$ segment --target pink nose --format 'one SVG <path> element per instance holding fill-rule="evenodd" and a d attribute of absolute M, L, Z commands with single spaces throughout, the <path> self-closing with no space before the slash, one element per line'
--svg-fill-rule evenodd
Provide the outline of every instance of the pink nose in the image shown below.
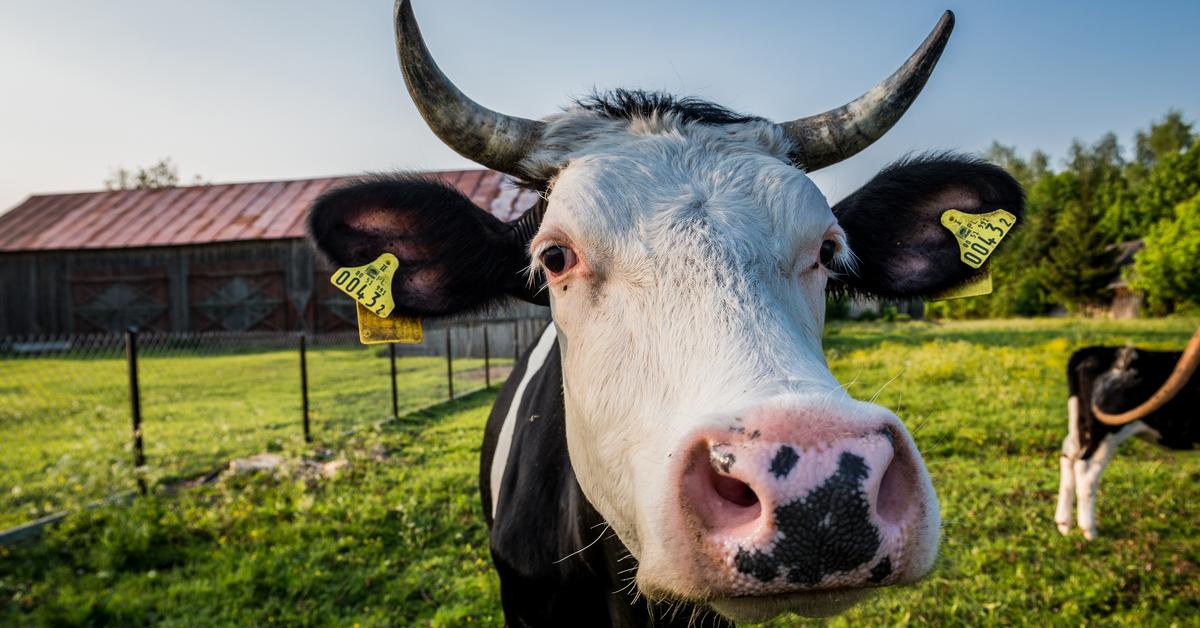
<path fill-rule="evenodd" d="M 804 423 L 793 416 L 791 421 L 736 425 L 727 432 L 701 435 L 692 443 L 683 473 L 681 498 L 691 524 L 697 527 L 701 553 L 712 558 L 736 595 L 881 585 L 909 579 L 898 573 L 912 544 L 919 541 L 927 485 L 917 455 L 911 452 L 902 426 L 893 417 L 850 428 L 804 430 Z"/>

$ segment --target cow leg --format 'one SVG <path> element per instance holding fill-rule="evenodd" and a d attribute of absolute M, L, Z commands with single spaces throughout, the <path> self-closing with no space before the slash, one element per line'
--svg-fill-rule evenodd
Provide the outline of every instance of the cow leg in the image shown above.
<path fill-rule="evenodd" d="M 1079 431 L 1079 400 L 1077 396 L 1071 396 L 1068 402 L 1068 433 L 1063 442 L 1060 460 L 1060 483 L 1057 507 L 1055 517 L 1056 525 L 1061 534 L 1066 535 L 1070 532 L 1072 526 L 1073 504 L 1076 497 L 1074 465 L 1080 450 L 1078 437 Z"/>
<path fill-rule="evenodd" d="M 1144 428 L 1144 424 L 1137 422 L 1122 427 L 1118 432 L 1105 435 L 1091 458 L 1074 460 L 1074 472 L 1077 500 L 1078 524 L 1086 539 L 1093 540 L 1097 535 L 1095 512 L 1095 502 L 1101 475 L 1110 462 L 1121 442 L 1134 435 Z"/>

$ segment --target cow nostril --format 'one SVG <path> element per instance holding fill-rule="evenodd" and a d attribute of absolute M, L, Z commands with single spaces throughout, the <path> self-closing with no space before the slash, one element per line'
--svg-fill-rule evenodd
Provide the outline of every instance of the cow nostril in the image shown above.
<path fill-rule="evenodd" d="M 900 460 L 893 459 L 889 465 L 880 481 L 876 505 L 876 511 L 881 520 L 889 524 L 900 524 L 904 517 L 912 491 L 909 487 L 910 481 L 908 474 Z"/>
<path fill-rule="evenodd" d="M 728 502 L 744 508 L 748 508 L 758 504 L 759 500 L 757 495 L 748 484 L 734 478 L 714 473 L 713 486 L 717 494 Z"/>

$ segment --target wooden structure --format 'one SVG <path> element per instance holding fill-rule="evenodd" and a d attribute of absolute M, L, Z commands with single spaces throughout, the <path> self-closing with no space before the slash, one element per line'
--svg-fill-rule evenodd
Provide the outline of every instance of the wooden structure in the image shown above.
<path fill-rule="evenodd" d="M 354 304 L 328 283 L 331 270 L 304 239 L 306 209 L 321 193 L 354 178 L 330 178 L 33 196 L 0 217 L 0 336 L 118 331 L 134 325 L 147 330 L 179 332 L 301 330 L 324 332 L 354 329 Z M 518 189 L 500 174 L 484 169 L 433 173 L 503 220 L 515 219 L 537 199 L 534 194 Z"/>
<path fill-rule="evenodd" d="M 1125 276 L 1134 263 L 1136 254 L 1144 248 L 1145 244 L 1143 240 L 1138 239 L 1120 243 L 1114 247 L 1118 254 L 1115 260 L 1115 264 L 1117 271 L 1117 278 L 1107 286 L 1112 292 L 1113 296 L 1107 312 L 1107 317 L 1113 319 L 1131 319 L 1138 318 L 1143 304 L 1143 295 L 1134 289 Z"/>

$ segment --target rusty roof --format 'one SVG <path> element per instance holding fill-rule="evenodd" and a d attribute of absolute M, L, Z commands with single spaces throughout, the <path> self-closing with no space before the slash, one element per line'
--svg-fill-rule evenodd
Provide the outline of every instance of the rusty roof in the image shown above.
<path fill-rule="evenodd" d="M 307 207 L 320 194 L 340 184 L 353 181 L 357 177 L 347 176 L 292 180 L 206 185 L 139 190 L 125 190 L 35 195 L 0 216 L 0 252 L 48 250 L 128 248 L 239 241 L 304 238 Z M 514 219 L 534 203 L 537 194 L 517 188 L 503 175 L 494 171 L 477 169 L 428 173 L 454 186 L 474 202 L 506 222 Z"/>

